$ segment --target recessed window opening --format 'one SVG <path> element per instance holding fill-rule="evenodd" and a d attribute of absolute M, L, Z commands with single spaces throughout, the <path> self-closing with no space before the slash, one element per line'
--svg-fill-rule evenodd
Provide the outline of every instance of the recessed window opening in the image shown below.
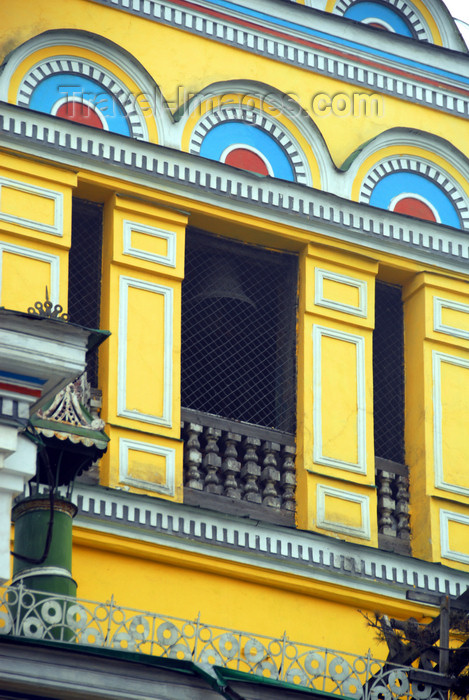
<path fill-rule="evenodd" d="M 297 259 L 295 255 L 275 252 L 210 235 L 194 230 L 187 232 L 185 278 L 183 285 L 182 326 L 182 406 L 234 420 L 243 421 L 288 432 L 294 432 L 296 396 L 296 318 L 297 296 Z"/>
<path fill-rule="evenodd" d="M 68 313 L 71 322 L 83 325 L 89 328 L 99 328 L 100 320 L 101 272 L 102 254 L 102 231 L 103 209 L 102 205 L 80 199 L 74 198 L 72 202 L 72 241 L 69 256 L 69 280 Z M 93 387 L 97 387 L 98 356 L 96 351 L 92 351 L 87 357 L 87 368 L 88 380 Z"/>
<path fill-rule="evenodd" d="M 404 446 L 404 336 L 402 296 L 400 287 L 377 281 L 375 292 L 375 327 L 373 335 L 373 372 L 374 394 L 374 435 L 375 455 L 387 459 L 403 464 L 405 459 Z"/>

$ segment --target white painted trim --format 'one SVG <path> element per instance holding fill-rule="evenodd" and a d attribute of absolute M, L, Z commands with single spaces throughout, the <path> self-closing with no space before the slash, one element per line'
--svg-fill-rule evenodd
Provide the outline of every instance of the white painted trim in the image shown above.
<path fill-rule="evenodd" d="M 360 21 L 363 23 L 368 25 L 371 24 L 378 24 L 384 29 L 392 33 L 396 33 L 393 27 L 387 22 L 382 19 L 373 17 L 369 17 Z"/>
<path fill-rule="evenodd" d="M 183 117 L 173 126 L 172 133 L 179 138 L 174 143 L 174 148 L 181 150 L 181 141 L 188 122 L 195 114 L 199 115 L 196 124 L 190 129 L 189 152 L 196 154 L 200 152 L 201 140 L 193 138 L 202 123 L 209 129 L 219 124 L 221 119 L 228 121 L 226 112 L 230 107 L 230 103 L 222 104 L 214 111 L 213 107 L 205 114 L 203 108 L 204 102 L 213 102 L 214 98 L 221 97 L 228 94 L 238 96 L 239 102 L 231 104 L 231 114 L 235 114 L 253 126 L 259 126 L 271 134 L 274 138 L 285 150 L 289 156 L 295 151 L 295 161 L 291 165 L 299 183 L 326 190 L 330 188 L 329 180 L 334 170 L 332 159 L 317 126 L 311 120 L 303 118 L 302 108 L 297 104 L 297 109 L 290 110 L 286 113 L 289 120 L 298 130 L 310 148 L 319 170 L 320 183 L 313 182 L 311 168 L 306 152 L 285 124 L 274 117 L 265 107 L 272 107 L 282 115 L 285 110 L 285 94 L 270 86 L 245 80 L 230 80 L 210 85 L 202 89 L 186 106 Z M 262 108 L 246 106 L 246 96 L 251 96 L 259 100 Z"/>
<path fill-rule="evenodd" d="M 126 85 L 110 70 L 100 63 L 84 57 L 67 54 L 56 54 L 40 59 L 36 64 L 32 66 L 24 76 L 18 88 L 16 104 L 20 106 L 29 108 L 30 101 L 35 88 L 44 78 L 44 73 L 50 71 L 46 64 L 52 64 L 52 73 L 61 72 L 68 73 L 70 64 L 86 66 L 86 71 L 73 69 L 69 71 L 76 76 L 84 75 L 93 79 L 112 95 L 123 111 L 130 131 L 130 137 L 148 141 L 148 127 L 137 99 L 131 99 L 131 93 Z M 32 45 L 35 41 L 36 37 L 30 40 Z M 96 47 L 90 50 L 96 53 Z M 96 77 L 104 75 L 104 79 Z M 24 47 L 28 42 L 18 48 Z M 64 42 L 69 45 L 69 41 Z M 33 84 L 33 89 L 29 86 Z"/>
<path fill-rule="evenodd" d="M 367 317 L 367 282 L 341 274 L 327 270 L 315 268 L 315 297 L 314 301 L 315 305 L 321 306 L 345 313 L 365 318 Z M 331 300 L 324 297 L 323 286 L 324 279 L 353 287 L 359 290 L 359 303 L 357 307 L 344 303 Z"/>
<path fill-rule="evenodd" d="M 172 268 L 176 268 L 176 234 L 175 232 L 146 225 L 128 220 L 123 220 L 123 254 L 151 262 L 164 265 Z M 149 252 L 132 246 L 132 232 L 140 233 L 162 239 L 167 242 L 167 255 L 161 255 Z"/>
<path fill-rule="evenodd" d="M 173 288 L 125 276 L 120 276 L 119 289 L 119 316 L 118 351 L 117 414 L 120 416 L 157 425 L 172 427 L 172 378 L 173 360 L 172 356 L 173 346 Z M 164 322 L 163 326 L 164 340 L 164 376 L 163 399 L 163 412 L 161 416 L 147 414 L 127 408 L 126 399 L 127 365 L 127 327 L 128 305 L 128 291 L 129 287 L 145 290 L 154 293 L 163 295 L 164 301 Z"/>
<path fill-rule="evenodd" d="M 450 355 L 434 350 L 433 349 L 432 355 L 433 391 L 433 420 L 434 442 L 434 464 L 435 486 L 438 488 L 465 496 L 469 496 L 469 488 L 456 485 L 444 480 L 443 452 L 442 419 L 441 388 L 441 364 L 444 362 L 458 366 L 469 370 L 469 361 L 459 357 Z"/>
<path fill-rule="evenodd" d="M 364 337 L 321 326 L 314 324 L 313 329 L 313 425 L 314 432 L 313 459 L 315 463 L 366 475 L 367 471 L 366 448 L 366 406 L 365 373 L 365 342 Z M 322 437 L 322 422 L 321 399 L 322 395 L 321 376 L 321 341 L 323 336 L 333 338 L 356 345 L 356 372 L 357 394 L 357 437 L 358 457 L 357 464 L 329 457 L 323 454 Z"/>
<path fill-rule="evenodd" d="M 391 201 L 389 207 L 390 211 L 394 211 L 397 204 L 404 199 L 408 198 L 417 200 L 426 205 L 431 211 L 435 217 L 437 223 L 441 223 L 441 219 L 438 212 L 432 203 L 427 199 L 421 195 L 411 192 L 403 192 L 394 197 Z"/>
<path fill-rule="evenodd" d="M 445 163 L 451 163 L 464 179 L 469 180 L 469 162 L 462 152 L 452 145 L 446 140 L 428 132 L 412 131 L 403 127 L 397 127 L 386 130 L 366 144 L 357 156 L 345 174 L 347 182 L 343 196 L 351 199 L 353 186 L 363 165 L 373 156 L 376 160 L 368 170 L 366 175 L 359 178 L 360 193 L 372 172 L 381 166 L 388 167 L 391 160 L 400 170 L 399 163 L 405 160 L 412 171 L 425 173 L 425 169 L 430 167 L 430 172 L 434 172 L 433 181 L 439 185 L 438 179 L 442 177 L 450 181 L 450 186 L 454 186 L 464 205 L 469 207 L 469 198 L 462 188 L 445 170 L 437 164 L 438 157 Z M 380 152 L 390 147 L 394 147 L 399 144 L 402 155 L 380 158 Z M 429 156 L 417 158 L 413 155 L 409 155 L 415 148 L 423 150 Z M 369 202 L 369 195 L 365 196 L 361 195 L 359 201 Z M 375 185 L 375 179 L 370 177 L 370 187 Z M 417 162 L 422 166 L 422 170 L 418 169 Z"/>
<path fill-rule="evenodd" d="M 140 441 L 132 440 L 124 438 L 119 438 L 119 481 L 127 485 L 171 496 L 175 496 L 175 457 L 176 453 L 175 449 Z M 145 480 L 135 478 L 128 475 L 128 459 L 130 450 L 133 450 L 165 457 L 166 476 L 166 480 L 164 484 L 159 485 Z"/>
<path fill-rule="evenodd" d="M 321 484 L 317 484 L 317 527 L 355 537 L 366 539 L 371 539 L 371 533 L 369 509 L 369 496 L 328 486 Z M 327 520 L 325 512 L 325 499 L 327 495 L 347 502 L 358 503 L 361 509 L 361 527 L 353 527 L 340 522 Z"/>
<path fill-rule="evenodd" d="M 0 177 L 0 220 L 15 224 L 24 227 L 61 237 L 63 236 L 63 193 L 4 177 Z M 46 224 L 24 217 L 5 213 L 1 211 L 1 199 L 3 187 L 20 191 L 54 201 L 54 225 Z"/>
<path fill-rule="evenodd" d="M 3 253 L 5 252 L 49 263 L 50 267 L 50 283 L 49 296 L 50 300 L 53 305 L 58 304 L 59 300 L 60 280 L 60 260 L 59 256 L 10 243 L 0 241 L 0 305 L 1 303 L 2 275 L 3 265 Z M 45 301 L 42 299 L 31 299 L 31 307 L 37 301 Z"/>
<path fill-rule="evenodd" d="M 274 177 L 274 172 L 270 163 L 267 159 L 263 153 L 254 147 L 246 144 L 240 143 L 232 144 L 225 148 L 220 157 L 220 162 L 225 163 L 227 157 L 232 151 L 240 149 L 246 150 L 251 152 L 259 157 L 262 161 L 266 167 L 269 175 Z"/>
<path fill-rule="evenodd" d="M 462 514 L 442 509 L 440 509 L 440 535 L 441 557 L 469 565 L 469 555 L 450 548 L 449 537 L 449 521 L 460 523 L 469 526 L 469 516 Z"/>
<path fill-rule="evenodd" d="M 463 303 L 457 302 L 439 297 L 433 297 L 434 305 L 434 331 L 443 333 L 452 336 L 469 340 L 469 331 L 452 326 L 447 325 L 442 322 L 442 312 L 443 308 L 454 310 L 462 313 L 469 314 L 469 305 Z"/>

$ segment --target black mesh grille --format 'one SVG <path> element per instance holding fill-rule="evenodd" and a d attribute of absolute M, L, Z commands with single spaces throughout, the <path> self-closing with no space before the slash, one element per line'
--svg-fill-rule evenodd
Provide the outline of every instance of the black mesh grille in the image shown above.
<path fill-rule="evenodd" d="M 404 449 L 404 359 L 403 310 L 401 294 L 401 288 L 377 281 L 376 286 L 375 319 L 375 328 L 373 338 L 374 411 L 374 440 L 376 456 L 404 464 Z"/>
<path fill-rule="evenodd" d="M 183 285 L 182 328 L 182 406 L 293 433 L 295 426 L 296 348 L 295 344 L 297 259 L 293 255 L 277 253 L 189 230 L 187 236 L 185 278 Z"/>
<path fill-rule="evenodd" d="M 100 316 L 100 301 L 102 246 L 102 205 L 74 198 L 72 206 L 72 242 L 69 259 L 69 281 L 68 312 L 71 322 L 83 325 L 89 328 L 99 328 Z M 97 387 L 97 350 L 88 354 L 87 363 L 88 380 L 93 387 Z"/>

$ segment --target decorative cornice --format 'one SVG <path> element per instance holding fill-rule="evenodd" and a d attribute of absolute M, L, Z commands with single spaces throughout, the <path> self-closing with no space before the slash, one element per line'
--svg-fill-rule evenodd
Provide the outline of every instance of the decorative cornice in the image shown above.
<path fill-rule="evenodd" d="M 76 526 L 117 535 L 124 538 L 143 541 L 224 560 L 233 561 L 274 571 L 286 573 L 375 593 L 403 600 L 409 588 L 439 594 L 459 595 L 469 584 L 469 574 L 430 563 L 356 544 L 352 544 L 310 532 L 281 527 L 149 497 L 80 484 L 76 486 L 75 497 L 79 510 L 75 521 Z"/>
<path fill-rule="evenodd" d="M 339 24 L 343 19 L 330 14 L 308 9 L 300 14 L 303 24 L 298 23 L 300 13 L 291 13 L 292 8 L 286 2 L 278 16 L 257 9 L 253 10 L 240 3 L 230 3 L 223 0 L 199 0 L 195 3 L 188 0 L 90 0 L 129 13 L 247 51 L 368 89 L 464 117 L 469 115 L 469 62 L 464 66 L 464 54 L 456 54 L 461 60 L 460 70 L 465 69 L 464 74 L 454 73 L 454 52 L 417 41 L 408 42 L 396 35 L 385 36 L 387 50 L 383 50 L 383 37 L 358 25 L 354 29 L 354 41 L 345 38 Z"/>
<path fill-rule="evenodd" d="M 372 250 L 379 249 L 418 260 L 427 265 L 444 265 L 445 269 L 466 272 L 469 255 L 469 235 L 463 231 L 426 222 L 354 202 L 298 184 L 270 178 L 262 178 L 228 166 L 189 154 L 100 131 L 98 139 L 93 129 L 3 103 L 0 118 L 0 134 L 4 145 L 23 154 L 27 153 L 74 167 L 90 168 L 94 172 L 111 175 L 148 187 L 180 195 L 196 202 L 201 201 L 297 228 L 302 232 L 318 233 L 336 240 L 346 240 Z"/>

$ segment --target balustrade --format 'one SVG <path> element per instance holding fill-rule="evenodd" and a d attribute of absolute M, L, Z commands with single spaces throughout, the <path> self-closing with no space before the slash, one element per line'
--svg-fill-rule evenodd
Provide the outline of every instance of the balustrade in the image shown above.
<path fill-rule="evenodd" d="M 182 436 L 185 444 L 184 457 L 184 468 L 185 502 L 212 508 L 218 501 L 219 507 L 231 511 L 229 504 L 245 507 L 232 511 L 284 524 L 294 524 L 295 497 L 295 439 L 293 435 L 198 412 L 188 409 L 182 409 Z M 196 494 L 204 491 L 204 498 L 198 499 Z M 210 503 L 206 499 L 209 493 L 211 498 Z"/>
<path fill-rule="evenodd" d="M 182 409 L 182 437 L 184 441 L 184 470 L 185 502 L 191 505 L 217 509 L 293 526 L 294 522 L 296 477 L 295 472 L 295 439 L 292 435 L 187 409 Z M 376 456 L 376 481 L 378 492 L 378 542 L 381 549 L 410 555 L 410 530 L 408 470 L 406 466 Z"/>
<path fill-rule="evenodd" d="M 383 458 L 375 457 L 376 471 L 376 480 L 378 492 L 378 540 L 380 548 L 410 555 L 410 529 L 408 468 L 404 465 Z"/>

